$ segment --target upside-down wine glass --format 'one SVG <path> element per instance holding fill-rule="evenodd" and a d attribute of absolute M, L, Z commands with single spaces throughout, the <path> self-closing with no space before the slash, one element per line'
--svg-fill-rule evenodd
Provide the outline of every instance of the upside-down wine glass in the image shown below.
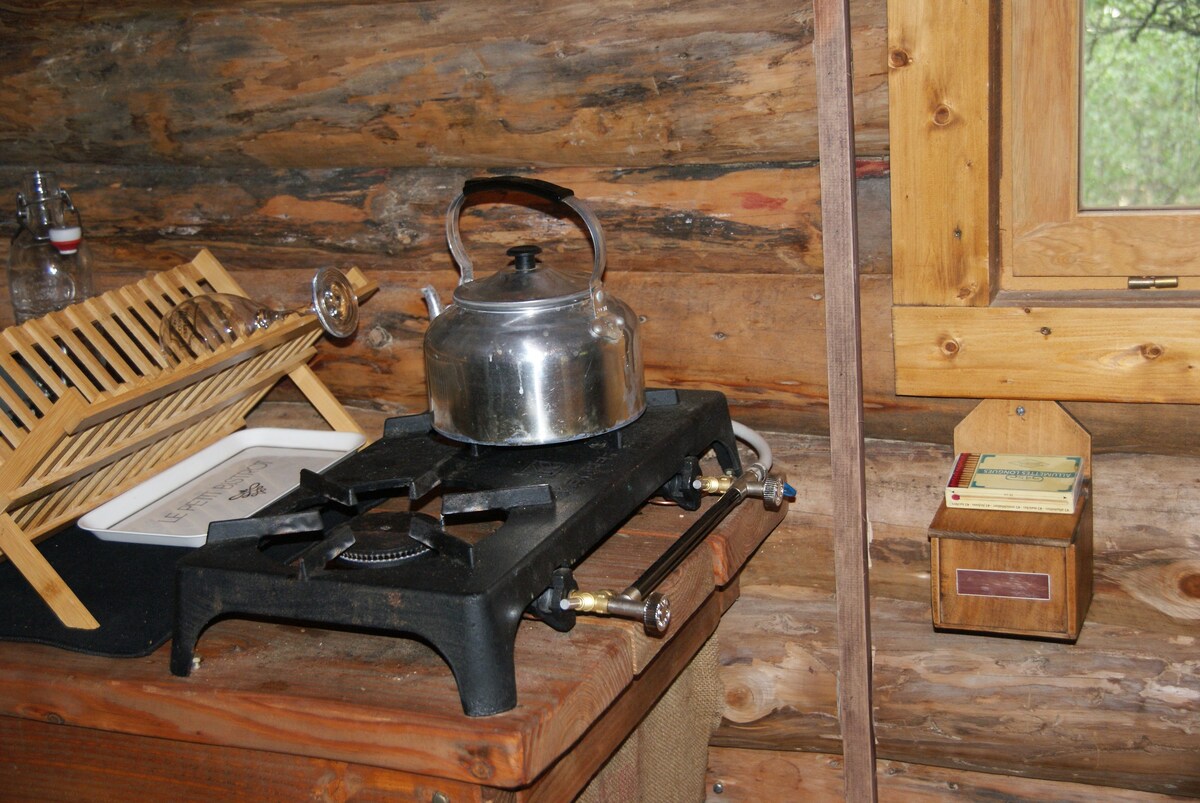
<path fill-rule="evenodd" d="M 274 310 L 245 297 L 222 293 L 210 293 L 194 296 L 176 305 L 162 320 L 159 332 L 160 348 L 173 363 L 202 357 L 226 345 L 264 329 L 289 316 L 315 314 L 324 330 L 335 338 L 347 337 L 355 331 L 358 319 L 357 297 L 347 277 L 336 268 L 323 268 L 318 271 L 312 281 L 311 305 L 296 309 Z"/>

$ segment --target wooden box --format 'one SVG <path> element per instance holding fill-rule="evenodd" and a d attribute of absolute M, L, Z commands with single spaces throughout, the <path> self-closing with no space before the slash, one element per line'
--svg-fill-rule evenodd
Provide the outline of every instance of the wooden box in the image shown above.
<path fill-rule="evenodd" d="M 947 508 L 944 501 L 930 525 L 932 611 L 934 628 L 1021 635 L 1074 641 L 1079 635 L 1092 595 L 1092 508 L 1089 488 L 1074 514 L 1033 513 Z"/>

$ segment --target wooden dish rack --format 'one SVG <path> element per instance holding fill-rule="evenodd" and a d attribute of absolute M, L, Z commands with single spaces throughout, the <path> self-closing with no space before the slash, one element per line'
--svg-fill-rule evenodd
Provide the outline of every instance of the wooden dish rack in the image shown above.
<path fill-rule="evenodd" d="M 162 318 L 184 299 L 209 292 L 247 295 L 206 249 L 188 263 L 0 332 L 0 538 L 0 549 L 67 627 L 94 629 L 100 624 L 35 547 L 36 542 L 163 469 L 244 426 L 246 415 L 281 378 L 289 376 L 334 430 L 363 432 L 308 366 L 322 331 L 315 315 L 293 315 L 211 353 L 174 364 L 161 352 L 157 335 Z M 354 268 L 347 273 L 360 300 L 378 288 Z"/>

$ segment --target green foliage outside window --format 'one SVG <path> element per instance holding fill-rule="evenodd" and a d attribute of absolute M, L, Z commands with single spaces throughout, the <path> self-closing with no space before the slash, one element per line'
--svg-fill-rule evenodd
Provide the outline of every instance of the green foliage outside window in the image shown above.
<path fill-rule="evenodd" d="M 1081 202 L 1084 208 L 1200 206 L 1200 0 L 1087 0 L 1083 44 L 1084 96 L 1082 106 Z"/>

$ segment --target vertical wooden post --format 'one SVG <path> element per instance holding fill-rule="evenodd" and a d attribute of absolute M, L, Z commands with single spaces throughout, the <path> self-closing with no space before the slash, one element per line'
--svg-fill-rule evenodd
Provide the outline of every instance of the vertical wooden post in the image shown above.
<path fill-rule="evenodd" d="M 877 797 L 871 687 L 872 680 L 866 520 L 861 345 L 857 261 L 854 133 L 848 0 L 814 0 L 815 22 L 814 48 L 817 72 L 821 192 L 832 471 L 838 637 L 840 665 L 838 691 L 844 765 L 844 785 L 846 801 L 874 801 Z"/>

